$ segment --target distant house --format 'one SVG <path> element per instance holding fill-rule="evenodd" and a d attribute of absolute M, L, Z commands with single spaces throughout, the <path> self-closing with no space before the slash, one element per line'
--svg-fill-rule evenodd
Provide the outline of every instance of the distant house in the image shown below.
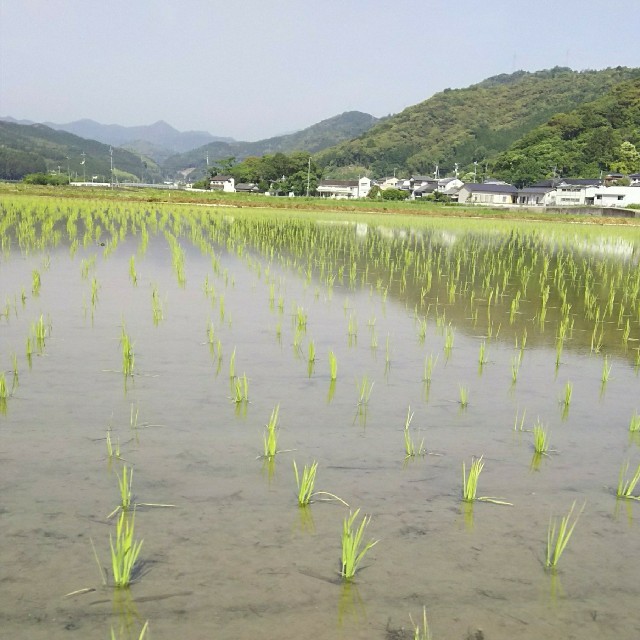
<path fill-rule="evenodd" d="M 625 207 L 631 204 L 640 205 L 640 183 L 632 186 L 620 186 L 600 187 L 594 190 L 594 203 L 596 206 L 609 207 Z"/>
<path fill-rule="evenodd" d="M 260 193 L 260 189 L 257 184 L 253 183 L 238 183 L 235 187 L 235 191 L 239 193 Z"/>
<path fill-rule="evenodd" d="M 594 204 L 594 195 L 597 188 L 603 183 L 598 179 L 563 178 L 555 186 L 554 190 L 549 193 L 548 200 L 548 204 L 552 206 L 581 206 Z"/>
<path fill-rule="evenodd" d="M 371 181 L 368 177 L 363 177 L 358 180 L 325 180 L 320 182 L 317 188 L 317 192 L 320 197 L 341 199 L 362 198 L 367 196 L 371 188 Z"/>
<path fill-rule="evenodd" d="M 640 173 L 633 173 L 628 176 L 629 179 L 632 185 L 639 184 L 640 184 Z"/>
<path fill-rule="evenodd" d="M 458 203 L 490 205 L 506 205 L 513 204 L 517 198 L 518 190 L 515 186 L 504 183 L 484 183 L 480 184 L 476 183 L 465 183 L 460 189 L 458 193 Z"/>
<path fill-rule="evenodd" d="M 549 200 L 549 195 L 553 190 L 551 186 L 530 186 L 518 190 L 517 197 L 517 204 L 524 206 L 545 206 Z"/>
<path fill-rule="evenodd" d="M 386 177 L 378 182 L 381 190 L 385 190 L 391 188 L 398 188 L 398 183 L 402 181 L 394 176 L 392 177 Z"/>
<path fill-rule="evenodd" d="M 235 192 L 235 180 L 232 176 L 222 175 L 216 175 L 210 179 L 210 189 L 213 190 L 229 192 Z"/>

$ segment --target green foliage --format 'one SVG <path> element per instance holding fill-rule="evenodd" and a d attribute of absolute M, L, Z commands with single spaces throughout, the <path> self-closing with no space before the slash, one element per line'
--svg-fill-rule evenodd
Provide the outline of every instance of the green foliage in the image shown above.
<path fill-rule="evenodd" d="M 431 173 L 437 163 L 442 171 L 453 171 L 455 161 L 462 168 L 473 168 L 473 161 L 483 162 L 506 150 L 521 137 L 556 114 L 569 111 L 606 93 L 615 85 L 640 75 L 640 70 L 621 68 L 578 72 L 563 67 L 532 73 L 520 71 L 510 75 L 497 76 L 464 89 L 442 91 L 423 102 L 379 122 L 367 132 L 354 139 L 321 152 L 315 158 L 330 173 L 333 168 L 354 165 L 364 166 L 378 176 L 391 175 L 395 169 L 411 173 Z M 577 124 L 566 118 L 557 124 L 569 138 Z"/>
<path fill-rule="evenodd" d="M 613 87 L 607 94 L 568 113 L 555 114 L 547 123 L 532 130 L 505 152 L 496 157 L 494 164 L 494 175 L 518 186 L 531 183 L 552 175 L 579 177 L 596 177 L 603 171 L 629 173 L 640 170 L 640 153 L 636 150 L 640 142 L 640 77 Z"/>
<path fill-rule="evenodd" d="M 407 199 L 409 192 L 398 189 L 390 188 L 389 189 L 381 190 L 380 194 L 383 200 L 390 201 L 399 201 Z"/>

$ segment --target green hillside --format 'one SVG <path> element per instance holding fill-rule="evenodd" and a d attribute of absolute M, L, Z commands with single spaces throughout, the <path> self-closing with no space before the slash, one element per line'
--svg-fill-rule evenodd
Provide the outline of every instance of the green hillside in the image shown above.
<path fill-rule="evenodd" d="M 375 176 L 391 175 L 394 171 L 418 174 L 433 173 L 436 163 L 442 173 L 452 171 L 456 162 L 461 169 L 471 167 L 474 161 L 481 163 L 506 150 L 524 135 L 559 112 L 569 111 L 604 94 L 621 82 L 640 77 L 640 70 L 621 67 L 599 71 L 575 71 L 557 68 L 531 73 L 522 71 L 496 76 L 464 89 L 446 90 L 381 122 L 355 139 L 325 150 L 316 155 L 317 162 L 325 167 L 328 175 L 353 165 L 366 168 Z"/>
<path fill-rule="evenodd" d="M 599 176 L 601 172 L 617 172 L 626 174 L 640 171 L 640 77 L 618 85 L 602 97 L 567 113 L 556 114 L 546 123 L 534 129 L 519 140 L 507 151 L 497 156 L 493 163 L 493 174 L 518 186 L 531 183 L 552 175 L 591 178 Z"/>
<path fill-rule="evenodd" d="M 0 121 L 0 179 L 20 179 L 28 173 L 47 171 L 54 171 L 66 175 L 68 171 L 72 178 L 82 180 L 85 175 L 89 181 L 94 176 L 98 176 L 98 181 L 110 181 L 111 169 L 110 146 L 62 131 L 55 130 L 41 124 L 23 125 Z M 160 168 L 151 160 L 114 146 L 113 153 L 114 174 L 121 181 L 132 180 L 161 181 L 162 175 Z M 85 164 L 81 164 L 84 156 Z"/>
<path fill-rule="evenodd" d="M 215 165 L 216 161 L 232 157 L 239 161 L 251 157 L 259 157 L 269 154 L 303 151 L 314 153 L 345 140 L 356 137 L 373 126 L 378 120 L 372 116 L 361 112 L 351 111 L 325 120 L 295 133 L 253 142 L 213 142 L 186 153 L 172 156 L 163 165 L 166 172 L 170 174 L 189 168 L 197 168 L 190 177 L 201 177 L 206 170 L 206 161 L 208 153 L 210 163 Z"/>

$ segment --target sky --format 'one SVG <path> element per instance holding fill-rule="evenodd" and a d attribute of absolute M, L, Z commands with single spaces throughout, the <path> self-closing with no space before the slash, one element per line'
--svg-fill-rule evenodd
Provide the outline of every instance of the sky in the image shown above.
<path fill-rule="evenodd" d="M 640 65 L 640 0 L 620 0 L 610 7 L 600 0 L 299 0 L 0 0 L 0 116 L 63 124 L 86 117 L 105 124 L 144 125 L 163 120 L 181 131 L 194 130 L 251 141 L 295 131 L 347 111 L 358 110 L 379 117 L 402 111 L 444 89 L 465 87 L 491 76 L 518 70 L 534 71 L 563 65 L 578 70 Z"/>

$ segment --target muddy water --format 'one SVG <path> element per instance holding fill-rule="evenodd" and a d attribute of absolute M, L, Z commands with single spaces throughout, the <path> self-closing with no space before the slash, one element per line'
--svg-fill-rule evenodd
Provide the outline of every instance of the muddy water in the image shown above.
<path fill-rule="evenodd" d="M 217 245 L 218 268 L 184 235 L 177 235 L 185 254 L 186 284 L 179 286 L 166 239 L 158 232 L 141 254 L 139 236 L 128 235 L 108 256 L 101 245 L 81 246 L 71 257 L 68 242 L 24 253 L 13 247 L 0 264 L 1 293 L 11 301 L 8 317 L 2 317 L 0 364 L 11 389 L 13 352 L 17 357 L 19 379 L 1 417 L 0 618 L 3 638 L 108 638 L 112 626 L 121 637 L 135 637 L 147 619 L 153 638 L 387 638 L 411 637 L 409 615 L 417 619 L 426 605 L 434 638 L 638 638 L 639 505 L 614 499 L 620 466 L 627 458 L 635 470 L 640 452 L 628 429 L 631 414 L 640 408 L 640 383 L 634 367 L 633 343 L 625 350 L 609 325 L 603 352 L 590 352 L 591 330 L 580 316 L 556 368 L 555 322 L 539 331 L 533 299 L 510 324 L 507 300 L 492 309 L 493 337 L 488 337 L 485 300 L 475 321 L 467 294 L 449 301 L 444 283 L 420 301 L 420 283 L 392 281 L 385 295 L 373 264 L 363 283 L 361 264 L 353 287 L 346 278 L 330 287 L 315 272 L 310 279 L 297 266 Z M 144 539 L 139 578 L 126 592 L 102 584 L 90 540 L 106 568 L 114 522 L 106 517 L 118 502 L 116 475 L 123 463 L 106 459 L 106 431 L 134 470 L 133 489 L 137 502 L 171 504 L 175 507 L 138 507 L 135 530 Z M 372 517 L 366 535 L 379 540 L 351 585 L 339 580 L 340 532 L 346 508 L 334 502 L 317 502 L 305 511 L 296 506 L 292 460 L 300 465 L 318 460 L 317 488 L 336 494 Z M 584 510 L 555 575 L 543 568 L 549 515 L 565 515 L 573 502 Z M 504 499 L 514 506 L 477 503 L 466 509 L 460 501 L 462 462 L 485 456 L 478 494 Z M 552 453 L 535 463 L 531 432 L 514 432 L 514 418 L 526 411 L 525 430 L 538 419 L 550 430 Z M 263 427 L 276 404 L 280 406 L 280 452 L 270 466 L 261 459 Z M 24 342 L 41 313 L 51 329 L 41 354 L 35 348 L 29 367 Z M 119 341 L 123 324 L 135 344 L 135 375 L 124 382 Z M 433 455 L 404 460 L 403 427 L 410 406 L 413 436 Z M 229 366 L 235 348 L 235 373 L 249 379 L 249 403 L 233 403 Z M 515 384 L 511 369 L 525 326 L 529 333 Z M 358 406 L 358 384 L 366 374 L 373 387 L 367 406 Z M 332 391 L 329 379 L 328 350 L 338 357 L 338 379 Z M 151 298 L 154 285 L 162 302 L 162 319 L 154 323 Z M 574 394 L 566 416 L 559 401 L 569 380 Z M 430 385 L 423 381 L 426 356 L 437 357 Z M 295 332 L 298 306 L 307 314 L 306 331 Z M 32 270 L 42 273 L 40 295 L 31 294 Z M 607 385 L 601 383 L 604 352 L 613 368 Z M 314 340 L 317 361 L 308 368 L 308 341 Z M 137 286 L 129 278 L 129 260 L 135 254 Z M 446 327 L 454 333 L 453 349 L 445 353 Z M 486 341 L 486 364 L 478 368 L 481 341 Z M 468 390 L 468 407 L 460 407 L 460 385 Z M 215 346 L 207 345 L 207 325 L 214 325 Z M 99 285 L 96 303 L 91 304 L 91 279 Z M 417 319 L 427 318 L 423 340 Z M 85 278 L 81 268 L 95 255 Z M 203 292 L 206 277 L 215 292 Z"/>

